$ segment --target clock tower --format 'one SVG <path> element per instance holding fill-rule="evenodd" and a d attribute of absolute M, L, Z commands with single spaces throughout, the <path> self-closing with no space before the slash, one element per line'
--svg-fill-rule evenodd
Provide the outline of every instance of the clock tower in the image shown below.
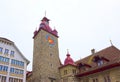
<path fill-rule="evenodd" d="M 31 82 L 59 82 L 60 78 L 59 72 L 60 62 L 59 56 L 58 43 L 58 34 L 56 30 L 54 29 L 53 31 L 49 25 L 49 19 L 47 17 L 43 17 L 43 20 L 42 18 L 38 31 L 37 29 L 34 33 L 33 40 L 34 38 L 33 54 L 33 70 L 32 74 L 33 73 L 32 77 L 33 81 Z"/>

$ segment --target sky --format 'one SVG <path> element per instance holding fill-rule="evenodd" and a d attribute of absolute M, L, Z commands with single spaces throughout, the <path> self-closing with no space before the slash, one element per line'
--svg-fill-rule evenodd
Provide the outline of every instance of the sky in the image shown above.
<path fill-rule="evenodd" d="M 74 61 L 76 61 L 87 56 L 91 54 L 91 49 L 95 48 L 96 52 L 101 50 L 107 47 L 111 46 L 110 40 L 111 40 L 113 45 L 120 49 L 120 40 L 119 36 L 120 32 L 120 0 L 0 0 L 0 37 L 8 38 L 9 39 L 15 43 L 18 48 L 22 53 L 30 62 L 27 69 L 32 70 L 33 47 L 33 32 L 37 29 L 39 29 L 39 24 L 41 23 L 41 19 L 45 16 L 45 11 L 46 13 L 46 17 L 50 19 L 50 27 L 53 29 L 57 29 L 59 36 L 59 55 L 62 63 L 64 63 L 64 59 L 66 58 L 67 50 L 68 48 L 70 54 Z"/>

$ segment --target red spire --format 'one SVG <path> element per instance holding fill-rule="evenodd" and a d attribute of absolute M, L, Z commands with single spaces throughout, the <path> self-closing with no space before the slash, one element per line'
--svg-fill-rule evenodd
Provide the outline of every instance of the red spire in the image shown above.
<path fill-rule="evenodd" d="M 64 62 L 64 65 L 70 64 L 74 65 L 74 61 L 73 60 L 70 56 L 69 52 L 68 51 L 66 57 L 67 55 L 67 57 Z"/>

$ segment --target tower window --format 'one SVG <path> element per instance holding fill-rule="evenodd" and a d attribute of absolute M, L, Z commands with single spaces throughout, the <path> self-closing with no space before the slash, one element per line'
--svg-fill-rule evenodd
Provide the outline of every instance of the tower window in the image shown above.
<path fill-rule="evenodd" d="M 54 65 L 50 64 L 51 67 L 54 67 L 52 66 Z"/>
<path fill-rule="evenodd" d="M 51 52 L 50 55 L 51 56 L 52 56 Z"/>
<path fill-rule="evenodd" d="M 68 74 L 67 73 L 67 70 L 64 70 L 64 75 Z"/>

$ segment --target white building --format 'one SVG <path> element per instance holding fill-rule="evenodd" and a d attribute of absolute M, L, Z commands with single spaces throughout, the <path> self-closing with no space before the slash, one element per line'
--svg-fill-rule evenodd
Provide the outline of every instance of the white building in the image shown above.
<path fill-rule="evenodd" d="M 19 50 L 14 43 L 14 42 L 11 41 L 5 38 L 0 37 L 0 82 L 26 82 L 26 74 L 27 66 L 29 63 L 29 62 L 23 55 Z"/>

